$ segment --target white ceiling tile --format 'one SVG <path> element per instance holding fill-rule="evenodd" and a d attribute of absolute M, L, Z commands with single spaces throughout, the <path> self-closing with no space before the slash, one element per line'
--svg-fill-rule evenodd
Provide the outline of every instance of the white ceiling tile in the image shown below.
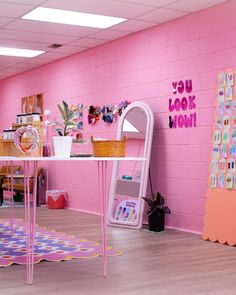
<path fill-rule="evenodd" d="M 14 20 L 14 18 L 6 17 L 1 17 L 0 15 L 0 27 L 4 26 Z"/>
<path fill-rule="evenodd" d="M 6 78 L 21 72 L 41 66 L 83 50 L 100 45 L 127 35 L 133 32 L 139 31 L 182 16 L 187 13 L 200 10 L 225 2 L 225 0 L 0 0 L 0 44 L 4 46 L 46 50 L 46 53 L 34 58 L 28 58 L 0 56 L 0 79 Z M 19 19 L 22 16 L 39 5 L 54 8 L 79 11 L 98 14 L 109 15 L 128 18 L 127 21 L 105 30 L 74 26 L 39 22 Z M 52 49 L 48 46 L 54 43 L 62 44 L 62 48 Z"/>
<path fill-rule="evenodd" d="M 39 55 L 38 57 L 30 58 L 32 59 L 24 60 L 23 63 L 26 64 L 31 65 L 33 67 L 37 67 L 43 64 L 46 64 L 51 62 L 55 59 L 49 58 L 44 58 L 46 57 L 42 58 L 42 56 L 39 60 Z"/>
<path fill-rule="evenodd" d="M 155 7 L 162 7 L 166 5 L 170 4 L 174 2 L 177 2 L 177 0 L 116 0 L 116 1 L 128 3 L 138 4 L 149 5 Z"/>
<path fill-rule="evenodd" d="M 41 60 L 45 59 L 53 61 L 54 60 L 60 59 L 66 56 L 68 56 L 68 54 L 67 53 L 59 52 L 61 53 L 54 51 L 49 51 L 47 52 L 46 52 L 42 54 L 39 57 L 38 55 L 38 59 L 43 59 Z"/>
<path fill-rule="evenodd" d="M 116 29 L 118 30 L 130 32 L 135 32 L 143 30 L 154 26 L 158 24 L 154 22 L 143 21 L 141 20 L 128 20 L 124 22 L 112 27 L 112 29 L 116 30 Z"/>
<path fill-rule="evenodd" d="M 78 39 L 78 37 L 66 36 L 65 35 L 49 34 L 43 33 L 29 32 L 14 30 L 0 29 L 0 41 L 2 37 L 4 39 L 18 40 L 27 41 L 38 42 L 40 39 L 40 42 L 44 43 L 48 43 L 53 44 L 51 43 L 66 44 L 73 41 L 74 41 Z"/>
<path fill-rule="evenodd" d="M 41 6 L 45 7 L 63 9 L 68 10 L 72 10 L 84 12 L 114 16 L 127 18 L 131 18 L 150 11 L 154 8 L 144 4 L 143 5 L 130 3 L 126 3 L 120 2 L 113 0 L 83 0 L 85 1 L 71 0 L 62 1 L 54 0 L 48 0 Z"/>
<path fill-rule="evenodd" d="M 90 37 L 93 37 L 106 40 L 112 40 L 117 39 L 130 34 L 130 32 L 118 31 L 113 30 L 109 29 L 105 29 L 107 30 L 103 30 L 100 32 L 94 34 Z"/>
<path fill-rule="evenodd" d="M 99 45 L 103 44 L 107 42 L 108 41 L 103 39 L 89 38 L 82 38 L 70 43 L 70 45 L 75 46 L 79 45 L 77 46 L 91 47 L 95 47 Z"/>
<path fill-rule="evenodd" d="M 0 59 L 1 66 L 5 68 L 11 66 L 13 66 L 17 63 L 14 61 L 6 60 L 2 60 Z M 0 73 L 3 74 L 3 72 Z"/>
<path fill-rule="evenodd" d="M 13 3 L 9 3 L 3 2 L 1 0 L 0 5 L 0 16 L 9 17 L 20 17 L 32 10 L 33 6 L 27 5 L 21 5 Z"/>
<path fill-rule="evenodd" d="M 46 1 L 44 0 L 1 0 L 1 2 L 11 3 L 31 5 L 36 6 L 41 4 Z"/>
<path fill-rule="evenodd" d="M 185 11 L 172 10 L 174 9 L 159 8 L 159 9 L 154 10 L 151 12 L 138 17 L 137 19 L 145 20 L 153 22 L 162 23 L 185 15 L 189 13 Z"/>
<path fill-rule="evenodd" d="M 167 6 L 169 8 L 175 9 L 188 11 L 190 12 L 194 12 L 200 10 L 205 9 L 212 6 L 217 5 L 221 3 L 226 2 L 226 0 L 196 0 L 179 0 L 174 3 Z"/>
<path fill-rule="evenodd" d="M 4 65 L 9 66 L 14 65 L 15 63 L 24 61 L 28 58 L 21 57 L 17 57 L 3 56 L 0 55 L 0 63 L 2 67 Z"/>
<path fill-rule="evenodd" d="M 57 53 L 67 53 L 68 55 L 71 54 L 71 55 L 85 50 L 87 49 L 87 47 L 77 46 L 62 46 L 62 47 L 55 49 L 51 49 L 53 48 L 49 49 L 50 50 L 47 52 L 51 52 L 55 51 Z"/>
<path fill-rule="evenodd" d="M 44 50 L 42 51 L 48 50 L 48 48 L 51 44 L 42 43 L 36 42 L 32 42 L 22 41 L 14 40 L 4 39 L 0 38 L 0 46 L 5 47 L 21 48 L 24 49 L 40 50 Z"/>
<path fill-rule="evenodd" d="M 18 63 L 14 65 L 14 68 L 18 70 L 23 70 L 21 71 L 25 70 L 32 69 L 30 68 L 36 67 L 39 65 L 37 64 L 23 63 L 22 61 L 22 63 Z"/>
<path fill-rule="evenodd" d="M 18 69 L 14 66 L 15 67 L 11 67 L 4 69 L 5 74 L 6 73 L 15 74 L 23 71 L 21 70 L 23 69 Z"/>
<path fill-rule="evenodd" d="M 100 29 L 91 28 L 75 26 L 59 24 L 50 23 L 35 21 L 19 19 L 17 19 L 17 20 L 13 22 L 6 26 L 6 29 L 11 29 L 30 32 L 37 32 L 39 33 L 64 35 L 73 36 L 77 37 L 77 38 L 89 35 L 96 32 L 101 31 Z"/>

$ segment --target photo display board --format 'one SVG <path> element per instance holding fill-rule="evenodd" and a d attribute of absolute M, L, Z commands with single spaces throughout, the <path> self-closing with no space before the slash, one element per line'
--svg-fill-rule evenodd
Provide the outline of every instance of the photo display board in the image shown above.
<path fill-rule="evenodd" d="M 231 70 L 220 71 L 218 75 L 216 93 L 216 107 L 211 150 L 210 172 L 204 221 L 203 235 L 203 239 L 213 241 L 217 241 L 221 243 L 227 243 L 230 245 L 236 245 L 236 165 L 236 103 L 235 70 L 229 69 Z"/>

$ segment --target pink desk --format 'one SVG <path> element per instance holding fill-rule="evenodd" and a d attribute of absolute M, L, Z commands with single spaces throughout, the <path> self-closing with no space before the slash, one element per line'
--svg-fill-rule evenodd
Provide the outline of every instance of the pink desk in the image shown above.
<path fill-rule="evenodd" d="M 34 256 L 34 245 L 35 235 L 36 213 L 36 199 L 37 177 L 38 162 L 65 161 L 69 162 L 80 161 L 91 161 L 97 163 L 98 185 L 99 189 L 100 217 L 101 216 L 102 245 L 103 263 L 103 273 L 105 278 L 107 275 L 107 257 L 106 253 L 107 243 L 107 229 L 106 225 L 107 219 L 107 200 L 106 187 L 107 165 L 108 162 L 121 161 L 146 161 L 146 158 L 142 157 L 122 157 L 118 158 L 106 157 L 82 157 L 64 158 L 50 157 L 46 158 L 40 157 L 0 157 L 0 161 L 5 161 L 7 165 L 11 165 L 11 171 L 13 171 L 12 167 L 14 162 L 24 162 L 24 188 L 25 194 L 24 198 L 25 204 L 25 218 L 26 238 L 27 260 L 27 284 L 33 284 Z M 11 200 L 10 204 L 10 214 L 12 233 L 13 234 L 14 225 L 13 214 L 13 189 L 9 184 L 8 190 L 5 194 Z M 33 198 L 30 198 L 30 190 L 29 181 L 31 176 L 30 173 L 30 164 L 33 165 L 34 177 L 34 189 Z M 11 173 L 11 181 L 13 178 L 13 173 Z"/>

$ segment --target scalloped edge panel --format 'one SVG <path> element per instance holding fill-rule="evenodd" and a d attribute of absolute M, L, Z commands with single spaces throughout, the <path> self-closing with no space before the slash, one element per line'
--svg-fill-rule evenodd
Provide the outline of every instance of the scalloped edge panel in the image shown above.
<path fill-rule="evenodd" d="M 207 191 L 207 197 L 205 209 L 204 225 L 203 227 L 202 238 L 205 240 L 210 240 L 212 243 L 217 241 L 222 244 L 227 244 L 231 246 L 236 246 L 236 191 L 232 190 L 222 189 L 213 189 L 209 188 Z"/>

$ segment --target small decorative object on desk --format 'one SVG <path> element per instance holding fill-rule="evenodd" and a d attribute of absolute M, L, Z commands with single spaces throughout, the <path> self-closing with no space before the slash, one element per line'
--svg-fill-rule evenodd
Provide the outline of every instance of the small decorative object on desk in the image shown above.
<path fill-rule="evenodd" d="M 51 155 L 51 150 L 49 145 L 44 145 L 43 148 L 43 157 L 50 157 Z"/>
<path fill-rule="evenodd" d="M 40 114 L 36 112 L 35 112 L 31 114 L 32 118 L 32 121 L 35 122 L 40 122 L 41 118 L 40 120 Z"/>
<path fill-rule="evenodd" d="M 60 157 L 70 157 L 72 142 L 72 138 L 73 134 L 78 133 L 82 128 L 83 124 L 81 124 L 81 116 L 80 114 L 85 107 L 81 104 L 73 105 L 71 108 L 65 101 L 61 101 L 61 102 L 57 104 L 59 110 L 62 118 L 62 122 L 54 121 L 47 121 L 46 126 L 55 126 L 55 132 L 58 136 L 53 137 L 55 156 Z"/>
<path fill-rule="evenodd" d="M 144 197 L 143 198 L 147 203 L 149 208 L 148 211 L 148 219 L 149 229 L 150 231 L 159 232 L 164 230 L 165 222 L 165 213 L 170 214 L 171 212 L 169 208 L 164 206 L 164 199 L 159 192 L 154 192 L 152 193 L 152 197 L 151 199 Z"/>
<path fill-rule="evenodd" d="M 126 144 L 127 139 L 126 135 L 123 139 L 119 140 L 95 140 L 93 136 L 91 136 L 91 141 L 93 145 L 93 149 L 94 157 L 125 157 L 126 149 Z"/>
<path fill-rule="evenodd" d="M 5 139 L 11 140 L 14 139 L 14 134 L 15 130 L 13 129 L 6 129 L 4 130 L 3 131 L 2 138 Z"/>
<path fill-rule="evenodd" d="M 44 116 L 45 120 L 44 124 L 46 127 L 46 131 L 44 128 L 44 135 L 46 135 L 45 141 L 43 147 L 43 157 L 50 157 L 52 155 L 51 148 L 49 142 L 48 122 L 50 121 L 46 120 L 50 117 L 51 113 L 51 111 L 47 109 L 47 110 L 44 111 Z"/>
<path fill-rule="evenodd" d="M 27 123 L 32 123 L 33 121 L 33 115 L 32 114 L 28 114 L 27 113 L 26 118 Z"/>
<path fill-rule="evenodd" d="M 21 115 L 19 113 L 16 117 L 16 123 L 19 124 L 21 123 Z"/>
<path fill-rule="evenodd" d="M 21 123 L 24 123 L 22 124 L 27 123 L 27 119 L 26 121 L 27 117 L 26 118 L 27 115 L 23 113 L 22 115 L 21 113 Z"/>
<path fill-rule="evenodd" d="M 39 137 L 38 130 L 35 128 L 31 126 L 23 126 L 19 128 L 14 132 L 14 142 L 16 146 L 22 153 L 26 153 L 29 154 L 36 149 L 37 149 L 39 141 Z"/>

